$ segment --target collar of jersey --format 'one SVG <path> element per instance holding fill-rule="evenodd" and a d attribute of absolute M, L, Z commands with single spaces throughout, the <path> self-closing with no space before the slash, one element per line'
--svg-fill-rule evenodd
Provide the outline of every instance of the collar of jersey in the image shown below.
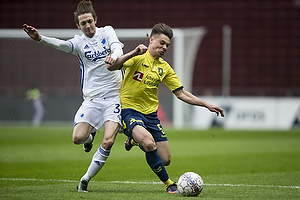
<path fill-rule="evenodd" d="M 95 33 L 93 37 L 91 38 L 90 38 L 83 34 L 85 38 L 87 38 L 89 40 L 93 40 L 97 39 L 98 28 L 96 26 L 95 29 Z"/>
<path fill-rule="evenodd" d="M 147 50 L 145 54 L 146 57 L 151 58 L 151 60 L 155 61 L 159 61 L 163 58 L 159 57 L 158 59 L 153 58 L 151 54 L 150 55 L 149 50 Z"/>

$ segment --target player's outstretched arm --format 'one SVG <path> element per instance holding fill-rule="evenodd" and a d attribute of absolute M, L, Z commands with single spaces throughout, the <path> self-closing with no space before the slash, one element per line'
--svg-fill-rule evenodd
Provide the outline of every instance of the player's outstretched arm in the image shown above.
<path fill-rule="evenodd" d="M 36 28 L 33 27 L 26 24 L 24 24 L 23 27 L 23 29 L 32 39 L 37 41 L 43 44 L 56 49 L 63 51 L 67 53 L 71 53 L 73 48 L 71 43 L 69 41 L 65 41 L 60 39 L 48 37 L 40 35 Z"/>
<path fill-rule="evenodd" d="M 38 41 L 38 43 L 41 39 L 41 36 L 37 30 L 37 29 L 32 26 L 30 26 L 26 24 L 24 24 L 23 27 L 23 29 L 28 35 L 30 37 L 34 40 Z"/>
<path fill-rule="evenodd" d="M 147 51 L 147 47 L 143 44 L 140 44 L 133 50 L 123 55 L 113 63 L 111 63 L 111 61 L 109 57 L 107 57 L 105 61 L 107 65 L 107 69 L 111 71 L 117 70 L 121 68 L 122 64 L 128 60 L 129 59 L 135 56 L 140 55 L 146 52 Z"/>
<path fill-rule="evenodd" d="M 212 112 L 215 112 L 217 115 L 218 117 L 219 113 L 222 117 L 224 117 L 224 113 L 223 109 L 215 105 L 209 103 L 199 98 L 198 98 L 189 92 L 184 90 L 185 89 L 180 89 L 182 90 L 177 91 L 174 93 L 178 99 L 179 99 L 191 105 L 202 106 L 200 107 L 205 107 Z"/>

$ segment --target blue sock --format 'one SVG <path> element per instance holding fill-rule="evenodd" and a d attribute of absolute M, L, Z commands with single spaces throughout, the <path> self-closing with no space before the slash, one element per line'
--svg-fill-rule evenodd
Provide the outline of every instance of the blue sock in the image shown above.
<path fill-rule="evenodd" d="M 154 149 L 156 150 L 146 152 L 146 159 L 148 164 L 153 171 L 159 178 L 163 182 L 168 180 L 169 178 L 169 177 L 165 168 L 162 161 L 157 152 L 157 149 Z"/>

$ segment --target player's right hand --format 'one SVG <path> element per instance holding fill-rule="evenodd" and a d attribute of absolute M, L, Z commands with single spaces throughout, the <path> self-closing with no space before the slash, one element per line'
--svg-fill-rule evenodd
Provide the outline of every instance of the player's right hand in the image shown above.
<path fill-rule="evenodd" d="M 37 41 L 40 41 L 41 40 L 41 36 L 38 32 L 36 28 L 33 27 L 26 24 L 23 24 L 23 30 L 33 39 Z"/>
<path fill-rule="evenodd" d="M 115 63 L 115 59 L 114 59 L 110 56 L 108 56 L 106 57 L 104 62 L 107 64 L 111 65 Z"/>

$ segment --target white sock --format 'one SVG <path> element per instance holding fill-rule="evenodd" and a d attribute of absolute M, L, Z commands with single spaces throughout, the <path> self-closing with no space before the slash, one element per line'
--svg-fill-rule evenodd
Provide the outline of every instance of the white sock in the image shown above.
<path fill-rule="evenodd" d="M 86 173 L 81 179 L 81 180 L 85 180 L 88 181 L 96 175 L 101 169 L 105 163 L 105 162 L 108 157 L 110 153 L 110 151 L 105 150 L 100 146 L 99 148 L 94 155 L 91 163 Z"/>
<path fill-rule="evenodd" d="M 90 143 L 92 141 L 93 137 L 90 133 L 88 139 L 84 142 L 83 143 L 83 144 Z"/>

